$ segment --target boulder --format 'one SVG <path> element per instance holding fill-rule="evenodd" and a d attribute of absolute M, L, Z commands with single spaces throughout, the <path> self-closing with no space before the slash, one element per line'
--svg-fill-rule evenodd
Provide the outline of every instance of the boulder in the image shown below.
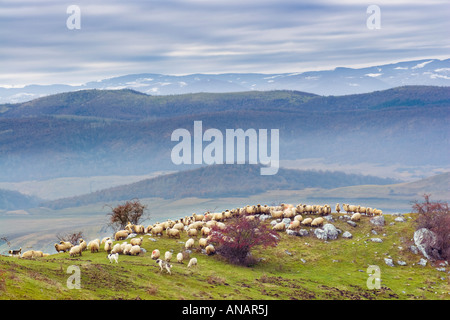
<path fill-rule="evenodd" d="M 378 238 L 371 238 L 370 240 L 373 242 L 381 243 L 384 241 L 382 239 Z"/>
<path fill-rule="evenodd" d="M 350 232 L 346 231 L 345 231 L 342 236 L 344 238 L 348 238 L 348 239 L 352 238 L 352 234 Z"/>
<path fill-rule="evenodd" d="M 421 258 L 419 262 L 417 263 L 422 266 L 426 266 L 427 262 L 427 260 L 422 258 Z"/>
<path fill-rule="evenodd" d="M 370 219 L 370 223 L 371 223 L 377 226 L 384 226 L 385 224 L 385 219 L 383 215 L 379 215 L 381 216 L 376 216 Z"/>
<path fill-rule="evenodd" d="M 435 233 L 430 230 L 425 228 L 422 228 L 414 232 L 414 243 L 418 250 L 423 254 L 425 258 L 430 259 L 440 259 L 439 254 L 435 247 L 437 243 L 437 238 Z"/>
<path fill-rule="evenodd" d="M 298 236 L 308 236 L 309 233 L 308 232 L 306 229 L 302 229 L 298 231 Z"/>
<path fill-rule="evenodd" d="M 406 222 L 406 219 L 403 217 L 398 217 L 394 219 L 394 221 L 399 222 Z"/>
<path fill-rule="evenodd" d="M 314 233 L 315 235 L 318 239 L 327 240 L 333 240 L 337 239 L 339 233 L 338 232 L 338 231 L 334 225 L 327 223 L 321 228 L 315 229 Z"/>
<path fill-rule="evenodd" d="M 393 267 L 394 267 L 394 265 L 393 260 L 388 258 L 384 258 L 384 260 L 386 264 L 387 265 Z"/>
<path fill-rule="evenodd" d="M 356 222 L 349 220 L 346 222 L 353 227 L 356 227 L 357 226 Z"/>

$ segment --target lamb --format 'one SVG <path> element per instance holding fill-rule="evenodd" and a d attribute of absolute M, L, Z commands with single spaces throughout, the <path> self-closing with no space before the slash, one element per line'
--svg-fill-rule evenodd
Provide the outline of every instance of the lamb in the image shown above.
<path fill-rule="evenodd" d="M 119 254 L 117 253 L 110 253 L 112 254 L 108 254 L 108 256 L 107 256 L 110 261 L 111 264 L 114 260 L 117 264 L 118 262 Z"/>
<path fill-rule="evenodd" d="M 143 237 L 138 237 L 140 238 L 134 238 L 130 240 L 130 243 L 133 245 L 137 245 L 141 246 L 143 241 Z"/>
<path fill-rule="evenodd" d="M 205 238 L 200 238 L 199 241 L 199 245 L 201 248 L 205 248 L 208 244 L 208 240 Z"/>
<path fill-rule="evenodd" d="M 62 251 L 63 252 L 69 251 L 73 246 L 70 242 L 67 242 L 61 241 L 60 244 L 55 244 L 55 248 L 58 253 Z"/>
<path fill-rule="evenodd" d="M 361 217 L 361 214 L 357 212 L 358 213 L 354 213 L 351 217 L 351 220 L 354 221 L 359 221 Z"/>
<path fill-rule="evenodd" d="M 130 232 L 127 230 L 120 230 L 116 232 L 114 237 L 116 241 L 122 240 L 126 239 L 131 232 Z"/>
<path fill-rule="evenodd" d="M 104 249 L 105 251 L 109 253 L 111 252 L 113 243 L 112 240 L 108 240 L 105 242 Z"/>
<path fill-rule="evenodd" d="M 187 266 L 189 268 L 193 266 L 197 266 L 198 264 L 197 258 L 191 258 Z"/>
<path fill-rule="evenodd" d="M 166 233 L 169 238 L 180 238 L 180 230 L 172 228 L 167 228 Z"/>
<path fill-rule="evenodd" d="M 187 240 L 185 244 L 185 248 L 187 249 L 191 249 L 194 245 L 195 241 L 194 243 L 194 239 L 191 238 Z"/>
<path fill-rule="evenodd" d="M 75 245 L 77 246 L 74 246 L 70 249 L 69 254 L 70 257 L 73 257 L 77 255 L 82 256 L 82 247 L 79 245 Z"/>
<path fill-rule="evenodd" d="M 300 223 L 303 225 L 310 225 L 312 223 L 313 219 L 311 218 L 307 218 L 305 219 Z"/>
<path fill-rule="evenodd" d="M 172 253 L 170 251 L 166 251 L 165 254 L 165 259 L 167 262 L 171 262 L 170 261 L 172 258 Z"/>
<path fill-rule="evenodd" d="M 324 219 L 321 217 L 317 217 L 319 218 L 315 218 L 311 223 L 311 226 L 314 227 L 322 226 L 323 225 Z"/>
<path fill-rule="evenodd" d="M 157 258 L 156 263 L 158 263 L 160 267 L 160 271 L 163 271 L 163 267 L 164 268 L 169 272 L 167 273 L 171 274 L 171 270 L 170 270 L 172 267 L 172 265 L 165 261 L 160 259 L 158 259 Z"/>
<path fill-rule="evenodd" d="M 181 252 L 177 254 L 176 259 L 177 257 L 177 262 L 179 263 L 183 263 L 183 257 L 184 259 L 183 252 L 182 254 Z"/>
<path fill-rule="evenodd" d="M 211 244 L 210 244 L 204 249 L 206 250 L 206 254 L 209 255 L 213 255 L 215 252 L 215 247 Z"/>
<path fill-rule="evenodd" d="M 158 259 L 160 256 L 160 251 L 157 249 L 153 250 L 152 253 L 151 258 L 154 259 Z"/>
<path fill-rule="evenodd" d="M 130 250 L 129 253 L 131 255 L 139 255 L 141 251 L 141 249 L 139 245 L 133 245 Z"/>
<path fill-rule="evenodd" d="M 341 209 L 340 208 L 339 202 L 338 204 L 337 202 L 335 209 L 335 211 L 339 214 Z"/>
<path fill-rule="evenodd" d="M 275 226 L 274 225 L 272 229 L 276 231 L 284 231 L 285 229 L 285 224 L 283 222 L 279 222 L 281 223 L 277 223 Z"/>

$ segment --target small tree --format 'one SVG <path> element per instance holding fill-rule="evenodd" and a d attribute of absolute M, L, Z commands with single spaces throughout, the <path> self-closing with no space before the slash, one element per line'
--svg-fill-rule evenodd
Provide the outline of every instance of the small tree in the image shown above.
<path fill-rule="evenodd" d="M 226 258 L 229 262 L 241 265 L 249 265 L 252 263 L 251 252 L 252 248 L 263 245 L 263 247 L 274 246 L 278 244 L 279 238 L 277 232 L 269 228 L 267 224 L 263 224 L 258 218 L 251 220 L 246 217 L 234 217 L 226 225 L 225 229 L 221 230 L 218 226 L 213 226 L 212 231 L 211 241 L 216 247 L 216 252 Z"/>
<path fill-rule="evenodd" d="M 109 220 L 108 225 L 114 229 L 112 230 L 119 230 L 123 229 L 129 222 L 136 225 L 148 217 L 145 213 L 147 206 L 140 203 L 140 202 L 137 198 L 136 200 L 128 201 L 111 209 L 111 212 L 107 214 L 109 216 Z"/>
<path fill-rule="evenodd" d="M 82 231 L 77 231 L 79 232 L 69 232 L 64 234 L 60 233 L 56 235 L 57 239 L 61 241 L 69 242 L 75 245 L 79 242 L 77 241 L 83 237 Z"/>
<path fill-rule="evenodd" d="M 417 229 L 424 228 L 428 229 L 436 234 L 437 241 L 436 246 L 441 257 L 446 260 L 450 259 L 450 211 L 448 203 L 444 202 L 430 201 L 431 195 L 429 194 L 423 194 L 424 202 L 413 201 L 413 211 L 419 213 L 419 217 L 416 221 L 417 225 Z"/>

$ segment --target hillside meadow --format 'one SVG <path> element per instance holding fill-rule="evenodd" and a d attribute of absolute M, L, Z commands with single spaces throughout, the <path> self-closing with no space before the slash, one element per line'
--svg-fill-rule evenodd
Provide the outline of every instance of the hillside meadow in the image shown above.
<path fill-rule="evenodd" d="M 439 271 L 439 262 L 428 262 L 426 266 L 417 265 L 422 255 L 412 253 L 409 248 L 412 243 L 416 214 L 403 214 L 407 222 L 395 222 L 396 216 L 385 215 L 385 227 L 373 226 L 365 215 L 355 228 L 333 213 L 333 224 L 343 232 L 348 231 L 354 236 L 350 239 L 343 238 L 342 234 L 335 240 L 324 241 L 314 237 L 312 228 L 306 227 L 309 232 L 308 236 L 300 237 L 279 233 L 282 239 L 276 247 L 264 249 L 260 248 L 254 250 L 253 255 L 259 262 L 249 267 L 228 264 L 220 255 L 207 256 L 198 249 L 192 251 L 189 256 L 198 258 L 198 266 L 188 269 L 186 260 L 181 264 L 176 262 L 175 255 L 182 250 L 187 237 L 185 233 L 178 239 L 169 239 L 166 235 L 154 237 L 145 234 L 142 246 L 146 251 L 142 256 L 132 256 L 120 255 L 118 264 L 111 264 L 102 248 L 99 253 L 83 252 L 82 256 L 70 258 L 68 253 L 51 254 L 47 257 L 28 260 L 14 257 L 0 256 L 0 299 L 25 300 L 99 300 L 134 299 L 157 300 L 296 300 L 335 300 L 388 300 L 392 299 L 409 300 L 450 300 L 450 283 L 449 266 L 445 267 L 446 271 Z M 174 250 L 172 274 L 162 273 L 150 254 L 155 248 L 162 252 Z M 374 265 L 380 268 L 381 287 L 377 289 L 367 289 L 369 274 L 367 268 Z M 81 289 L 70 289 L 67 283 L 71 273 L 67 273 L 69 266 L 76 266 L 80 268 Z M 385 264 L 384 258 L 392 258 L 396 266 L 392 267 Z M 370 241 L 374 237 L 382 239 L 381 243 Z M 405 266 L 398 265 L 399 260 L 406 262 Z"/>

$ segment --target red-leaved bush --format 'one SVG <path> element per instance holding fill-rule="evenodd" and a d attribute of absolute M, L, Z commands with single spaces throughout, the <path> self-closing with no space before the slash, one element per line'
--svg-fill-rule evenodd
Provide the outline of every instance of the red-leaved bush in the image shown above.
<path fill-rule="evenodd" d="M 251 254 L 252 247 L 261 246 L 265 247 L 272 246 L 276 246 L 279 240 L 279 237 L 276 231 L 272 230 L 269 225 L 263 223 L 257 218 L 251 220 L 247 217 L 244 216 L 240 217 L 234 217 L 227 222 L 225 229 L 221 230 L 219 227 L 215 226 L 212 228 L 211 241 L 216 247 L 216 252 L 232 263 L 242 265 L 249 265 L 254 263 L 254 259 L 252 259 Z"/>
<path fill-rule="evenodd" d="M 444 202 L 430 201 L 430 194 L 424 194 L 424 201 L 422 202 L 414 201 L 413 207 L 413 211 L 419 213 L 419 216 L 417 220 L 417 229 L 424 228 L 428 229 L 436 234 L 437 240 L 436 247 L 441 258 L 445 260 L 450 259 L 450 211 L 448 203 Z"/>

